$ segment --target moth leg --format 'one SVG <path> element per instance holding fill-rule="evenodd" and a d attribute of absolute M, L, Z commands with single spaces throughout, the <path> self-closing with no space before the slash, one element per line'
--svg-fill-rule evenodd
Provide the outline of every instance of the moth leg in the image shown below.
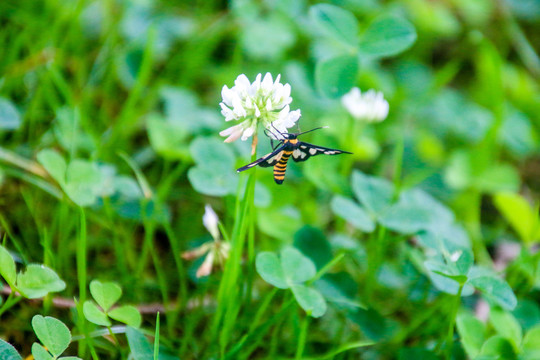
<path fill-rule="evenodd" d="M 279 144 L 274 145 L 274 141 L 273 137 L 268 135 L 269 134 L 273 135 L 275 138 L 275 134 L 274 133 L 266 129 L 264 129 L 264 133 L 270 140 L 272 151 L 275 151 L 278 146 L 281 145 L 281 142 L 277 143 Z"/>

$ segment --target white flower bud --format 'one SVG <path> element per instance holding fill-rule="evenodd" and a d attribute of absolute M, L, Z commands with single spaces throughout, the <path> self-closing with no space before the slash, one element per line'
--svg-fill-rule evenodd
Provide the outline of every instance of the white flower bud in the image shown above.
<path fill-rule="evenodd" d="M 203 216 L 203 224 L 210 233 L 214 239 L 214 240 L 218 240 L 220 236 L 218 224 L 219 223 L 219 219 L 217 215 L 214 211 L 211 206 L 207 204 L 205 207 L 205 212 Z"/>

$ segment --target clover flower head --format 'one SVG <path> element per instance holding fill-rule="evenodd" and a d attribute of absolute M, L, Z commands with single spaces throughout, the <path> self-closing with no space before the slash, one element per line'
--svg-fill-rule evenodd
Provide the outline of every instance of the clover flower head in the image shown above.
<path fill-rule="evenodd" d="M 362 93 L 359 88 L 355 87 L 348 93 L 343 96 L 341 100 L 343 105 L 354 118 L 358 120 L 372 123 L 373 122 L 381 122 L 387 117 L 389 110 L 389 103 L 383 98 L 383 93 L 371 89 L 366 92 Z"/>
<path fill-rule="evenodd" d="M 219 219 L 211 206 L 207 204 L 205 207 L 205 213 L 203 216 L 203 224 L 213 237 L 213 241 L 209 241 L 196 248 L 182 253 L 182 258 L 188 260 L 192 260 L 206 255 L 204 260 L 196 272 L 196 276 L 198 277 L 208 276 L 212 271 L 215 264 L 222 267 L 229 256 L 230 250 L 230 244 L 225 241 L 221 241 L 218 225 Z"/>
<path fill-rule="evenodd" d="M 239 123 L 220 132 L 220 136 L 226 136 L 225 142 L 233 142 L 240 138 L 244 141 L 256 134 L 258 123 L 271 131 L 273 127 L 281 132 L 287 132 L 287 128 L 292 127 L 301 116 L 300 110 L 291 111 L 289 105 L 292 101 L 290 84 L 281 84 L 279 74 L 274 81 L 270 73 L 266 73 L 263 79 L 262 74 L 258 74 L 252 84 L 244 73 L 239 75 L 235 81 L 235 85 L 230 89 L 225 85 L 222 90 L 221 112 L 226 121 L 238 121 Z"/>

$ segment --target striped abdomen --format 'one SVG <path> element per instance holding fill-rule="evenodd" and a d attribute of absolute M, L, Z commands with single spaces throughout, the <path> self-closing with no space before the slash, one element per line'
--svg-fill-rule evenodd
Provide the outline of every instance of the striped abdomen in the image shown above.
<path fill-rule="evenodd" d="M 288 151 L 284 150 L 283 154 L 278 162 L 274 166 L 274 179 L 277 184 L 282 184 L 284 180 L 287 164 L 288 160 L 292 153 L 292 151 Z"/>

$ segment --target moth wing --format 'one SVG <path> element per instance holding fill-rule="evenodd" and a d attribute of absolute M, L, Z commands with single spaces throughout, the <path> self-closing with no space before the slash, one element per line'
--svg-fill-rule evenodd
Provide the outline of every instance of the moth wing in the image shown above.
<path fill-rule="evenodd" d="M 284 146 L 280 147 L 274 151 L 260 158 L 253 162 L 238 169 L 237 168 L 237 172 L 240 172 L 251 168 L 258 165 L 262 167 L 269 167 L 273 166 L 280 160 L 283 153 L 283 150 Z"/>
<path fill-rule="evenodd" d="M 292 156 L 294 161 L 299 162 L 305 161 L 313 156 L 324 154 L 325 155 L 334 155 L 346 153 L 347 154 L 352 154 L 346 151 L 319 146 L 303 142 L 300 142 L 297 148 L 293 151 Z"/>

